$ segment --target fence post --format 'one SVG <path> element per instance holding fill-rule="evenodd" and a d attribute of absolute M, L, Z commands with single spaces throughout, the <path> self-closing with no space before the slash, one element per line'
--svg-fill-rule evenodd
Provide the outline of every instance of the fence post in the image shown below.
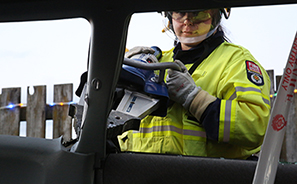
<path fill-rule="evenodd" d="M 277 75 L 276 78 L 276 91 L 277 93 L 278 89 L 282 76 L 283 75 Z"/>
<path fill-rule="evenodd" d="M 4 88 L 3 90 L 2 88 L 2 93 L 0 99 L 0 134 L 11 135 L 19 136 L 20 115 L 20 108 L 21 107 L 16 104 L 20 104 L 20 96 L 21 88 Z M 11 108 L 5 106 L 11 105 L 9 104 L 16 105 L 18 106 L 11 106 Z"/>
<path fill-rule="evenodd" d="M 68 115 L 69 105 L 55 105 L 53 108 L 53 138 L 55 138 L 59 137 L 63 135 L 64 141 L 68 141 L 71 139 L 72 135 L 72 130 L 71 117 Z M 57 103 L 63 102 L 64 103 L 71 102 L 73 98 L 73 84 L 63 84 L 61 85 L 54 85 L 54 102 Z"/>
<path fill-rule="evenodd" d="M 34 94 L 31 95 L 29 92 L 29 87 L 27 87 L 27 104 L 26 111 L 27 131 L 27 137 L 34 137 L 45 138 L 45 133 L 46 107 L 46 86 L 34 86 Z"/>
<path fill-rule="evenodd" d="M 270 104 L 272 110 L 272 108 L 274 103 L 275 97 L 274 97 L 275 92 L 274 81 L 274 70 L 266 70 L 266 71 L 269 76 L 271 82 L 270 93 L 270 94 L 274 95 L 271 97 L 270 98 Z"/>

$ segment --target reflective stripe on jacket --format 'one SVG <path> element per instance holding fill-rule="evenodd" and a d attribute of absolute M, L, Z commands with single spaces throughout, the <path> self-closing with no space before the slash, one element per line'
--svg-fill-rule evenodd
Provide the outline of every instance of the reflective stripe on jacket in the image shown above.
<path fill-rule="evenodd" d="M 209 55 L 197 68 L 192 75 L 196 85 L 221 100 L 218 120 L 219 124 L 218 141 L 207 139 L 207 134 L 201 123 L 191 117 L 193 116 L 179 104 L 175 103 L 168 108 L 167 117 L 148 116 L 142 120 L 139 131 L 132 131 L 126 132 L 118 138 L 122 151 L 161 153 L 214 157 L 235 158 L 239 158 L 244 159 L 259 151 L 263 140 L 270 114 L 270 100 L 269 96 L 270 86 L 270 82 L 269 77 L 266 72 L 250 53 L 249 51 L 242 47 L 230 43 L 224 42 Z M 160 62 L 164 62 L 173 61 L 173 48 L 169 51 L 163 52 L 163 56 Z M 186 64 L 188 70 L 192 64 Z"/>

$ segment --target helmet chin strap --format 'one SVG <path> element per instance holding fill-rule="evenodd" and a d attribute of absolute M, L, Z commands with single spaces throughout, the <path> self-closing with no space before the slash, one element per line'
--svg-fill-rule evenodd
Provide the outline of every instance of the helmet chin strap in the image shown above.
<path fill-rule="evenodd" d="M 186 44 L 198 43 L 206 39 L 210 36 L 217 30 L 218 26 L 215 26 L 217 27 L 206 34 L 194 37 L 181 37 L 176 35 L 176 36 L 181 43 Z"/>
<path fill-rule="evenodd" d="M 188 44 L 197 43 L 203 41 L 205 38 L 206 40 L 206 33 L 205 35 L 194 37 L 181 37 L 177 36 L 177 37 L 179 41 L 180 42 L 184 44 Z"/>

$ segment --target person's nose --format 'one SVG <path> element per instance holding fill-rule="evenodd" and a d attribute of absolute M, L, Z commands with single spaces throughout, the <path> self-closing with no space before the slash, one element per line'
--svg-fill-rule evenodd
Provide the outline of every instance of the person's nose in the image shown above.
<path fill-rule="evenodd" d="M 188 26 L 191 25 L 193 25 L 193 23 L 191 19 L 190 20 L 188 16 L 184 21 L 183 23 Z"/>
<path fill-rule="evenodd" d="M 184 19 L 185 17 L 184 22 L 184 24 L 188 26 L 191 25 L 193 25 L 192 18 L 191 20 L 192 14 L 186 13 Z"/>

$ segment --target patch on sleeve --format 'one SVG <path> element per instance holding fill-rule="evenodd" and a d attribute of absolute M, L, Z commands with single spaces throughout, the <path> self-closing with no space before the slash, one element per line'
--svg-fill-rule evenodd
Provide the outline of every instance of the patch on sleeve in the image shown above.
<path fill-rule="evenodd" d="M 251 61 L 246 60 L 246 66 L 247 74 L 247 78 L 253 83 L 258 86 L 264 85 L 264 82 L 262 73 L 260 67 L 258 65 Z"/>

